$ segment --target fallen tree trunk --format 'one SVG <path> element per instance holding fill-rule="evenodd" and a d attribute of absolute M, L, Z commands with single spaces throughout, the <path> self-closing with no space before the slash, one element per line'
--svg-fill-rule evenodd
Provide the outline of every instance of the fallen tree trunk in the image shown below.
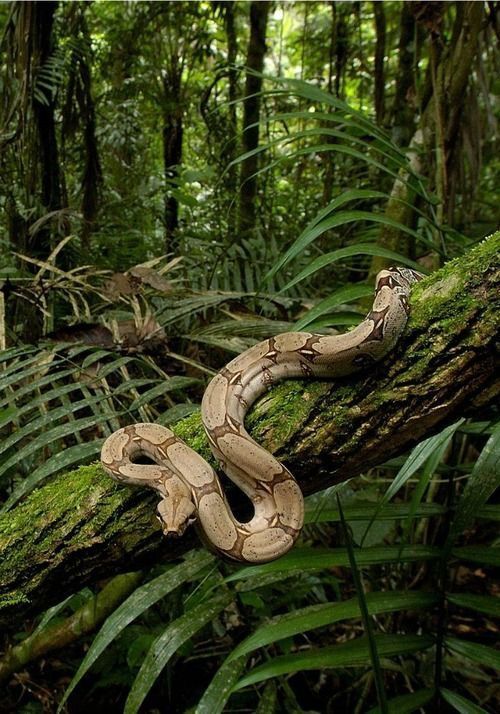
<path fill-rule="evenodd" d="M 419 441 L 461 416 L 481 416 L 500 394 L 500 378 L 495 371 L 500 309 L 500 232 L 414 287 L 411 299 L 412 314 L 404 335 L 391 355 L 369 373 L 329 383 L 311 381 L 287 382 L 277 386 L 253 408 L 246 422 L 251 434 L 286 463 L 299 480 L 305 495 L 350 478 L 407 450 Z M 154 516 L 156 497 L 146 490 L 126 488 L 116 484 L 95 464 L 59 476 L 29 495 L 24 502 L 0 518 L 0 624 L 16 627 L 21 617 L 43 609 L 89 583 L 160 560 L 173 560 L 196 543 L 193 533 L 174 541 L 164 539 Z M 176 425 L 175 431 L 205 457 L 209 453 L 198 413 Z"/>

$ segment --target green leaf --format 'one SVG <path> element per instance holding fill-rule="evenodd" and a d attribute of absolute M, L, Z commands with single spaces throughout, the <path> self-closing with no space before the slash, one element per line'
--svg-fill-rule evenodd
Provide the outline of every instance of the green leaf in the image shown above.
<path fill-rule="evenodd" d="M 486 504 L 476 516 L 479 519 L 496 521 L 500 521 L 500 505 L 496 504 Z"/>
<path fill-rule="evenodd" d="M 61 363 L 59 359 L 54 357 L 53 352 L 45 353 L 39 349 L 35 354 L 21 355 L 25 359 L 12 359 L 11 363 L 3 366 L 0 376 L 0 391 L 19 381 L 24 381 L 25 374 L 31 376 L 38 371 L 44 371 L 55 362 L 56 365 Z M 28 368 L 31 364 L 33 366 L 28 373 Z"/>
<path fill-rule="evenodd" d="M 272 277 L 280 270 L 291 260 L 303 254 L 304 250 L 321 235 L 327 231 L 353 222 L 364 221 L 390 226 L 410 235 L 417 240 L 421 239 L 420 235 L 411 229 L 398 222 L 383 215 L 359 210 L 352 210 L 350 211 L 340 211 L 305 229 L 299 237 L 273 267 L 266 277 L 267 280 Z"/>
<path fill-rule="evenodd" d="M 85 417 L 56 426 L 42 434 L 39 435 L 23 447 L 0 465 L 0 476 L 14 465 L 20 462 L 21 460 L 30 456 L 40 449 L 45 448 L 48 444 L 73 434 L 77 431 L 82 431 L 107 421 L 108 415 L 97 417 L 94 415 L 90 417 Z"/>
<path fill-rule="evenodd" d="M 390 714 L 407 714 L 421 708 L 426 704 L 432 701 L 435 694 L 434 690 L 430 689 L 424 689 L 412 693 L 399 696 L 388 701 L 388 710 Z M 366 714 L 382 714 L 380 707 L 376 707 L 369 710 Z"/>
<path fill-rule="evenodd" d="M 302 330 L 314 320 L 338 306 L 373 294 L 373 288 L 365 285 L 355 285 L 341 288 L 323 300 L 322 300 L 304 316 L 295 323 L 294 329 L 298 331 Z"/>
<path fill-rule="evenodd" d="M 423 441 L 414 448 L 406 460 L 403 466 L 396 475 L 393 481 L 380 500 L 378 508 L 368 525 L 362 540 L 362 544 L 378 515 L 378 510 L 385 504 L 393 498 L 396 494 L 436 451 L 441 451 L 442 445 L 449 442 L 455 432 L 464 421 L 464 419 L 460 419 L 459 421 L 449 426 L 439 433 Z"/>
<path fill-rule="evenodd" d="M 434 475 L 446 452 L 454 436 L 455 431 L 451 430 L 447 438 L 440 443 L 429 456 L 425 462 L 422 469 L 416 486 L 412 494 L 410 512 L 407 519 L 403 525 L 403 529 L 402 542 L 408 542 L 410 539 L 410 532 L 412 527 L 416 512 L 422 508 L 422 499 L 429 483 Z"/>
<path fill-rule="evenodd" d="M 479 644 L 472 642 L 451 637 L 445 637 L 445 646 L 450 652 L 464 657 L 484 666 L 500 670 L 500 652 L 488 646 Z"/>
<path fill-rule="evenodd" d="M 366 634 L 372 667 L 373 677 L 375 683 L 377 695 L 382 714 L 388 714 L 387 698 L 383 681 L 381 666 L 372 620 L 368 608 L 361 574 L 357 566 L 356 557 L 353 544 L 352 533 L 348 526 L 343 513 L 341 501 L 337 491 L 336 497 L 348 554 L 351 571 L 355 587 L 363 625 Z"/>
<path fill-rule="evenodd" d="M 366 243 L 359 243 L 354 245 L 338 249 L 332 252 L 320 256 L 314 260 L 304 269 L 281 289 L 280 292 L 284 292 L 325 267 L 344 258 L 362 255 L 381 256 L 393 261 L 397 265 L 406 265 L 418 271 L 423 272 L 421 265 L 403 255 L 374 244 Z"/>
<path fill-rule="evenodd" d="M 12 360 L 18 357 L 22 357 L 28 355 L 35 353 L 33 352 L 39 353 L 39 346 L 24 346 L 19 347 L 12 347 L 0 352 L 0 365 L 7 361 Z"/>
<path fill-rule="evenodd" d="M 40 394 L 42 395 L 28 401 L 30 402 L 19 407 L 14 407 L 10 408 L 5 412 L 0 419 L 0 428 L 3 428 L 14 421 L 19 421 L 21 417 L 43 404 L 43 406 L 54 400 L 59 399 L 81 389 L 83 385 L 80 383 L 63 384 Z M 19 401 L 16 393 L 14 401 Z M 57 376 L 58 375 L 54 375 L 54 382 Z"/>
<path fill-rule="evenodd" d="M 42 617 L 40 621 L 36 627 L 30 635 L 30 637 L 33 637 L 42 631 L 51 620 L 60 612 L 71 602 L 76 595 L 72 594 L 67 597 L 59 603 L 49 608 L 44 612 Z"/>
<path fill-rule="evenodd" d="M 335 566 L 349 567 L 349 558 L 346 548 L 332 548 L 328 549 L 314 548 L 295 548 L 278 560 L 260 565 L 242 567 L 234 573 L 225 578 L 226 583 L 253 578 L 260 578 L 267 575 L 279 573 L 283 577 L 307 571 L 327 568 Z M 392 563 L 434 560 L 440 557 L 441 551 L 438 547 L 424 545 L 406 546 L 384 546 L 363 547 L 356 551 L 357 562 L 361 566 L 377 565 Z"/>
<path fill-rule="evenodd" d="M 398 473 L 384 495 L 383 500 L 384 503 L 390 501 L 403 486 L 407 483 L 408 479 L 416 473 L 430 456 L 440 449 L 443 444 L 448 444 L 453 435 L 465 420 L 460 418 L 460 420 L 444 429 L 439 433 L 421 442 L 418 446 L 414 448 Z"/>
<path fill-rule="evenodd" d="M 18 364 L 14 363 L 7 368 L 5 372 L 0 378 L 0 391 L 3 392 L 9 387 L 13 387 L 19 383 L 24 384 L 31 390 L 36 387 L 38 383 L 36 379 L 29 379 L 61 365 L 63 361 L 54 356 L 50 361 L 43 362 L 40 353 L 35 358 L 31 358 L 26 362 L 35 364 L 27 369 L 24 363 Z M 7 399 L 7 404 L 10 400 L 10 393 Z M 54 373 L 51 378 L 54 379 Z"/>
<path fill-rule="evenodd" d="M 358 121 L 354 121 L 345 115 L 340 119 L 334 115 L 323 114 L 328 118 L 321 126 L 308 128 L 274 138 L 253 149 L 241 154 L 229 164 L 228 168 L 235 166 L 254 156 L 263 153 L 269 149 L 277 147 L 275 154 L 280 154 L 282 158 L 289 158 L 295 155 L 300 151 L 309 154 L 318 151 L 318 147 L 302 141 L 303 139 L 314 138 L 332 137 L 338 141 L 327 143 L 328 151 L 341 151 L 346 148 L 345 153 L 356 157 L 363 163 L 374 165 L 381 170 L 395 177 L 395 170 L 402 167 L 408 173 L 409 166 L 407 157 L 396 149 L 394 145 L 378 136 L 368 144 L 365 137 L 366 132 Z M 286 153 L 285 147 L 296 143 L 300 145 L 306 143 L 305 148 Z M 318 113 L 308 113 L 307 119 L 309 125 L 319 120 Z M 380 154 L 382 158 L 387 160 L 387 165 L 381 164 L 372 158 L 370 154 Z M 335 122 L 342 122 L 341 129 L 329 128 L 326 124 L 331 124 Z M 361 153 L 350 146 L 356 144 L 364 153 Z M 411 183 L 403 175 L 401 183 Z M 275 120 L 275 115 L 270 115 L 269 120 Z M 245 130 L 250 130 L 250 125 Z"/>
<path fill-rule="evenodd" d="M 442 515 L 447 511 L 444 506 L 434 503 L 419 503 L 413 513 L 411 509 L 411 504 L 405 503 L 396 503 L 384 504 L 380 509 L 376 503 L 355 503 L 346 505 L 343 510 L 347 521 L 367 521 L 377 512 L 377 520 L 402 520 L 420 518 L 428 518 Z M 322 508 L 317 505 L 309 505 L 306 497 L 305 523 L 337 522 L 341 519 L 337 508 Z"/>
<path fill-rule="evenodd" d="M 216 596 L 212 596 L 210 600 L 200 604 L 172 622 L 155 641 L 146 656 L 131 689 L 124 708 L 124 714 L 136 714 L 140 708 L 151 688 L 170 659 L 183 644 L 191 638 L 194 634 L 212 621 L 216 615 L 232 602 L 234 596 L 229 592 L 224 592 Z"/>
<path fill-rule="evenodd" d="M 17 403 L 26 396 L 31 394 L 36 393 L 48 384 L 53 384 L 56 380 L 59 381 L 68 377 L 72 378 L 78 370 L 77 371 L 73 365 L 72 367 L 65 370 L 50 372 L 43 377 L 35 381 L 29 379 L 28 382 L 24 387 L 16 388 L 15 398 Z M 0 400 L 0 408 L 5 405 L 8 405 L 12 400 L 12 396 L 9 392 L 4 400 Z"/>
<path fill-rule="evenodd" d="M 500 618 L 500 599 L 497 597 L 483 595 L 465 594 L 448 594 L 446 599 L 450 602 L 460 607 L 468 608 L 485 614 Z"/>
<path fill-rule="evenodd" d="M 258 628 L 233 649 L 226 660 L 231 661 L 256 649 L 299 634 L 344 620 L 360 617 L 360 610 L 357 598 L 353 598 L 342 602 L 332 602 L 318 604 L 294 610 L 282 615 L 275 616 Z M 396 591 L 392 592 L 374 592 L 365 594 L 368 611 L 371 615 L 375 615 L 402 610 L 410 610 L 422 608 L 431 608 L 437 601 L 437 595 L 432 593 Z"/>
<path fill-rule="evenodd" d="M 255 714 L 274 714 L 277 710 L 277 689 L 275 684 L 272 680 L 265 685 L 263 693 L 260 696 L 259 703 Z"/>
<path fill-rule="evenodd" d="M 452 548 L 452 555 L 460 559 L 478 563 L 483 565 L 500 566 L 500 547 L 482 546 L 465 546 L 461 547 Z"/>
<path fill-rule="evenodd" d="M 235 685 L 239 678 L 246 664 L 246 657 L 241 657 L 230 661 L 226 660 L 218 670 L 205 691 L 195 710 L 194 714 L 217 714 L 222 713 Z"/>
<path fill-rule="evenodd" d="M 385 197 L 381 192 L 362 189 L 351 189 L 345 191 L 334 199 L 313 218 L 290 248 L 279 259 L 269 272 L 265 275 L 264 280 L 267 281 L 273 277 L 291 260 L 295 257 L 309 244 L 308 237 L 309 233 L 323 220 L 343 205 L 353 200 Z"/>
<path fill-rule="evenodd" d="M 169 426 L 194 413 L 200 411 L 200 404 L 185 403 L 177 404 L 168 409 L 157 418 L 156 422 L 164 426 Z"/>
<path fill-rule="evenodd" d="M 150 404 L 154 399 L 166 393 L 178 390 L 182 390 L 200 384 L 201 380 L 195 378 L 180 376 L 172 376 L 156 385 L 142 394 L 133 401 L 129 408 L 132 411 L 136 410 L 146 404 Z"/>
<path fill-rule="evenodd" d="M 163 598 L 184 582 L 200 576 L 201 572 L 214 560 L 213 556 L 203 551 L 197 551 L 180 564 L 169 569 L 161 575 L 139 587 L 109 616 L 96 636 L 67 689 L 58 708 L 58 712 L 60 712 L 68 698 L 77 685 L 99 657 L 114 639 L 132 622 L 150 607 Z"/>
<path fill-rule="evenodd" d="M 106 395 L 101 395 L 95 398 L 81 400 L 50 409 L 47 413 L 37 419 L 33 419 L 20 429 L 18 429 L 0 443 L 0 454 L 11 448 L 19 441 L 29 436 L 33 437 L 34 433 L 42 431 L 45 432 L 47 427 L 51 426 L 60 419 L 97 404 L 107 398 Z"/>
<path fill-rule="evenodd" d="M 345 191 L 328 203 L 326 207 L 317 213 L 308 225 L 305 230 L 310 229 L 316 225 L 343 205 L 354 200 L 366 200 L 371 198 L 386 199 L 388 198 L 387 194 L 369 189 L 350 189 Z"/>
<path fill-rule="evenodd" d="M 486 710 L 460 695 L 445 688 L 441 687 L 440 689 L 440 693 L 445 701 L 461 714 L 487 714 Z"/>
<path fill-rule="evenodd" d="M 237 683 L 234 689 L 237 690 L 277 676 L 286 675 L 305 670 L 316 670 L 330 668 L 361 667 L 370 666 L 370 653 L 366 636 L 341 644 L 272 658 L 268 662 L 253 669 Z M 377 650 L 381 657 L 401 656 L 423 650 L 432 646 L 434 642 L 430 636 L 404 635 L 376 635 Z M 382 660 L 383 667 L 389 666 Z"/>
<path fill-rule="evenodd" d="M 107 350 L 102 349 L 93 350 L 82 362 L 81 367 L 83 371 L 88 367 L 94 365 L 95 363 L 110 357 L 112 358 L 117 356 Z"/>
<path fill-rule="evenodd" d="M 470 526 L 495 490 L 500 486 L 500 422 L 499 422 L 484 447 L 476 463 L 464 489 L 463 493 L 458 503 L 445 546 L 449 551 L 458 537 Z"/>

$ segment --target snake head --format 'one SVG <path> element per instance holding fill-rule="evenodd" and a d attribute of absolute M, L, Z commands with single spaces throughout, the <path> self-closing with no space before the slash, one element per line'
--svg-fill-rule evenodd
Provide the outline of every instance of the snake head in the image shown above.
<path fill-rule="evenodd" d="M 193 502 L 188 498 L 184 496 L 177 498 L 167 496 L 160 501 L 157 507 L 157 517 L 161 524 L 164 535 L 173 535 L 182 536 L 188 526 L 196 520 L 193 516 L 195 509 Z"/>
<path fill-rule="evenodd" d="M 425 278 L 425 275 L 413 269 L 405 267 L 393 267 L 388 270 L 394 272 L 395 272 L 408 283 L 409 286 Z"/>

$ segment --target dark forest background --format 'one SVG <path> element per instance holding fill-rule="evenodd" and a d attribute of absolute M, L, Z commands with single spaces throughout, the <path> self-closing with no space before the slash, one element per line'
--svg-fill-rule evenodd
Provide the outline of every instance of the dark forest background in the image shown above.
<path fill-rule="evenodd" d="M 104 438 L 121 425 L 146 420 L 171 425 L 197 412 L 206 381 L 232 357 L 270 335 L 294 329 L 343 330 L 360 323 L 371 302 L 376 273 L 395 262 L 430 273 L 467 252 L 498 228 L 499 4 L 491 2 L 74 2 L 1 2 L 0 7 L 0 495 L 8 510 L 42 483 L 97 458 Z M 85 655 L 89 674 L 62 706 L 62 711 L 191 712 L 280 712 L 497 711 L 499 690 L 490 666 L 498 666 L 498 599 L 491 573 L 499 510 L 492 502 L 480 527 L 469 521 L 468 544 L 481 548 L 474 564 L 452 565 L 448 530 L 467 481 L 496 478 L 500 439 L 494 408 L 472 420 L 457 422 L 403 455 L 342 488 L 352 530 L 341 528 L 339 512 L 308 527 L 296 560 L 286 569 L 267 569 L 248 582 L 226 580 L 234 570 L 198 552 L 177 565 L 161 565 L 86 588 L 5 638 L 0 674 L 6 686 L 0 704 L 6 712 L 54 712 Z M 386 547 L 398 550 L 403 542 L 441 550 L 434 572 L 416 558 L 386 560 Z M 308 552 L 330 549 L 340 538 L 347 560 L 309 572 Z M 357 589 L 361 577 L 346 556 L 358 545 L 378 547 L 363 575 L 368 597 Z M 336 510 L 335 489 L 309 498 L 309 512 Z M 92 634 L 123 600 L 123 609 L 101 632 L 102 649 L 89 650 Z M 384 495 L 395 476 L 400 478 L 397 504 Z M 381 638 L 378 652 L 370 633 L 369 608 Z M 344 615 L 332 615 L 330 602 L 348 599 Z M 141 609 L 138 592 L 157 594 Z M 415 639 L 439 631 L 438 643 Z M 451 582 L 458 592 L 444 604 Z"/>

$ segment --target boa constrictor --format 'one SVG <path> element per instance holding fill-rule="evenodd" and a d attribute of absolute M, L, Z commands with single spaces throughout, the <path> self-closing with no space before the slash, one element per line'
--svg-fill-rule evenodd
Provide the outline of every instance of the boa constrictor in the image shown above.
<path fill-rule="evenodd" d="M 292 547 L 303 525 L 303 498 L 300 488 L 291 473 L 269 453 L 249 436 L 244 427 L 244 417 L 252 403 L 278 380 L 300 377 L 326 378 L 344 376 L 369 367 L 393 348 L 406 323 L 409 310 L 408 301 L 411 285 L 424 276 L 408 268 L 391 268 L 378 273 L 373 307 L 366 319 L 351 331 L 341 335 L 324 335 L 301 332 L 284 333 L 260 342 L 234 359 L 213 378 L 205 391 L 202 402 L 202 420 L 213 453 L 230 479 L 246 494 L 253 504 L 254 516 L 246 523 L 236 519 L 227 501 L 216 473 L 205 460 L 164 426 L 146 423 L 127 426 L 112 434 L 103 445 L 101 459 L 105 470 L 118 481 L 153 488 L 162 496 L 158 510 L 164 533 L 181 535 L 189 524 L 196 520 L 207 545 L 224 556 L 241 562 L 260 563 L 278 558 Z M 140 456 L 147 456 L 154 464 L 133 463 Z"/>

